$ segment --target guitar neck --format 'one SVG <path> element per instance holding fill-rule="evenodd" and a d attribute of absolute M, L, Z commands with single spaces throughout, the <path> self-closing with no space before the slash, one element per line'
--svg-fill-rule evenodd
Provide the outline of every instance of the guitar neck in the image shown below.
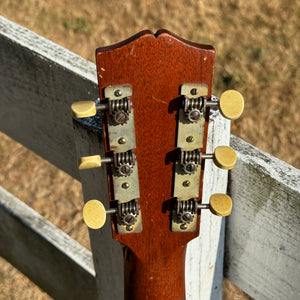
<path fill-rule="evenodd" d="M 169 299 L 180 300 L 185 299 L 185 280 L 184 276 L 185 272 L 185 254 L 186 246 L 169 251 L 169 247 L 163 251 L 161 245 L 153 244 L 153 251 L 150 255 L 148 251 L 140 258 L 127 247 L 124 254 L 125 272 L 125 299 Z M 161 249 L 158 252 L 157 249 Z"/>

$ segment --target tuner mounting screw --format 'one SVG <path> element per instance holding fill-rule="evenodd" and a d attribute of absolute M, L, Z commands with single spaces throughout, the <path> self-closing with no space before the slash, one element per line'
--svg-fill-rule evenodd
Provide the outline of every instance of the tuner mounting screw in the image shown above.
<path fill-rule="evenodd" d="M 186 230 L 187 228 L 187 224 L 184 223 L 180 225 L 180 229 L 182 230 Z"/>
<path fill-rule="evenodd" d="M 121 137 L 118 141 L 119 144 L 125 144 L 126 143 L 126 139 L 123 137 Z"/>
<path fill-rule="evenodd" d="M 190 143 L 194 141 L 194 137 L 192 136 L 188 136 L 186 139 L 187 142 Z"/>
<path fill-rule="evenodd" d="M 126 225 L 126 230 L 128 231 L 132 231 L 133 230 L 133 226 L 132 225 L 128 225 L 127 227 Z"/>
<path fill-rule="evenodd" d="M 125 182 L 120 186 L 124 189 L 128 189 L 129 187 L 130 186 L 128 182 Z"/>
<path fill-rule="evenodd" d="M 118 89 L 118 90 L 115 91 L 114 94 L 117 98 L 118 97 L 122 96 L 122 91 Z"/>
<path fill-rule="evenodd" d="M 190 186 L 190 182 L 191 181 L 188 180 L 184 181 L 182 185 L 185 187 L 186 187 Z"/>
<path fill-rule="evenodd" d="M 196 95 L 198 92 L 197 88 L 194 88 L 190 90 L 190 94 L 192 95 Z"/>

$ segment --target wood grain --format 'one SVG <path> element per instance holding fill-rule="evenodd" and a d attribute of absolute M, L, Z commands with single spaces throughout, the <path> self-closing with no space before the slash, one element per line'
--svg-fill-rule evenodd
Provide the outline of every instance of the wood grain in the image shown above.
<path fill-rule="evenodd" d="M 208 84 L 208 98 L 211 94 L 214 59 L 214 51 L 212 47 L 193 44 L 185 42 L 165 31 L 160 31 L 154 35 L 148 31 L 144 31 L 128 40 L 114 46 L 97 49 L 96 56 L 100 94 L 103 100 L 103 89 L 107 86 L 112 85 L 131 84 L 133 91 L 132 101 L 135 114 L 136 148 L 135 152 L 139 166 L 140 202 L 143 219 L 143 232 L 139 234 L 119 235 L 114 231 L 114 238 L 130 248 L 125 254 L 125 276 L 127 280 L 127 290 L 126 295 L 128 299 L 184 299 L 185 295 L 184 272 L 185 250 L 187 242 L 199 235 L 199 226 L 197 231 L 192 233 L 176 233 L 170 231 L 170 216 L 174 201 L 172 197 L 174 168 L 173 164 L 177 158 L 176 151 L 176 140 L 177 114 L 181 102 L 179 98 L 179 88 L 184 82 Z M 207 116 L 205 130 L 205 140 L 207 133 Z M 202 151 L 205 152 L 206 139 Z M 106 152 L 110 150 L 106 142 Z M 112 191 L 110 201 L 114 201 Z"/>

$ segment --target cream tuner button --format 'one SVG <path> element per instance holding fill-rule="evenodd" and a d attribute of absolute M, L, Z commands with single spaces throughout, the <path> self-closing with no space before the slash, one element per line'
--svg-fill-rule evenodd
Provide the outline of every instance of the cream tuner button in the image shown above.
<path fill-rule="evenodd" d="M 213 159 L 216 166 L 222 169 L 228 170 L 232 169 L 235 165 L 237 158 L 236 152 L 230 147 L 226 146 L 218 146 L 217 148 L 216 146 L 214 153 L 212 154 L 201 154 L 201 159 Z"/>
<path fill-rule="evenodd" d="M 239 118 L 241 115 L 244 109 L 244 99 L 242 95 L 238 91 L 232 90 L 226 90 L 221 96 L 219 102 L 219 107 L 220 111 L 224 117 L 231 120 L 235 120 Z"/>
<path fill-rule="evenodd" d="M 72 114 L 73 118 L 81 118 L 90 117 L 96 115 L 97 109 L 96 111 L 96 106 L 94 101 L 78 101 L 80 102 L 76 102 L 71 105 Z"/>
<path fill-rule="evenodd" d="M 72 114 L 73 118 L 83 118 L 95 116 L 98 110 L 99 111 L 107 110 L 110 108 L 109 107 L 108 103 L 102 103 L 95 105 L 97 104 L 93 101 L 80 101 L 78 102 L 74 102 L 71 106 Z"/>
<path fill-rule="evenodd" d="M 217 146 L 214 152 L 214 162 L 219 168 L 227 170 L 230 170 L 235 166 L 237 158 L 236 152 L 230 147 L 226 146 Z"/>
<path fill-rule="evenodd" d="M 224 194 L 213 194 L 210 198 L 210 211 L 214 214 L 218 216 L 227 216 L 231 214 L 232 206 L 232 200 L 228 195 Z"/>
<path fill-rule="evenodd" d="M 84 205 L 83 212 L 83 219 L 87 226 L 92 229 L 98 229 L 104 226 L 104 225 L 106 221 L 106 214 L 116 213 L 117 212 L 117 208 L 113 208 L 106 210 L 102 203 L 100 201 L 96 200 L 90 200 Z"/>
<path fill-rule="evenodd" d="M 106 211 L 103 205 L 100 201 L 96 200 L 90 200 L 84 205 L 83 212 L 83 219 L 87 226 L 92 229 L 97 229 L 102 228 L 106 221 Z"/>
<path fill-rule="evenodd" d="M 92 168 L 101 167 L 102 163 L 109 163 L 113 162 L 113 158 L 111 157 L 103 157 L 102 159 L 100 155 L 94 155 L 92 156 L 88 156 L 82 157 L 78 159 L 78 167 L 80 170 L 84 169 L 88 169 Z"/>

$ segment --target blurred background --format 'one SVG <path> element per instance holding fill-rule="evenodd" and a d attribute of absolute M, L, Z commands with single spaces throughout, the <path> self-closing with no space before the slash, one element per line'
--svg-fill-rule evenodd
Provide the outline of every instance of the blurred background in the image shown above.
<path fill-rule="evenodd" d="M 13 0 L 0 0 L 0 14 L 5 17 L 53 41 L 93 62 L 96 48 L 119 42 L 144 29 L 149 29 L 154 32 L 163 27 L 185 39 L 198 43 L 214 45 L 216 52 L 216 58 L 214 78 L 213 94 L 219 96 L 225 89 L 238 89 L 245 97 L 245 111 L 240 119 L 232 123 L 232 133 L 261 149 L 291 164 L 296 168 L 300 168 L 300 100 L 300 72 L 298 67 L 300 59 L 300 2 L 295 0 L 251 1 L 227 0 L 202 0 L 169 1 L 165 0 L 127 1 L 105 0 L 101 1 L 91 0 L 29 0 L 25 1 Z M 81 213 L 83 201 L 80 184 L 67 175 L 0 132 L 0 185 L 36 210 L 42 215 L 86 247 L 90 248 L 87 229 L 83 223 Z M 47 295 L 9 264 L 0 257 L 0 299 L 51 299 Z M 251 299 L 241 291 L 224 278 L 224 299 Z"/>

